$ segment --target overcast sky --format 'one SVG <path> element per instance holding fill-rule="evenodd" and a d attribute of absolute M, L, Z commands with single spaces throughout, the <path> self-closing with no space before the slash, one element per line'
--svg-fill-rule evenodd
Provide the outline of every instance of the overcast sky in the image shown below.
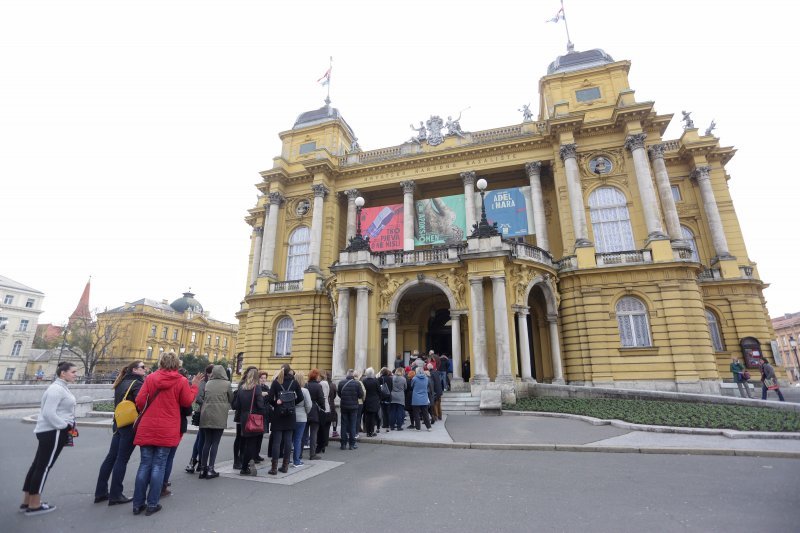
<path fill-rule="evenodd" d="M 256 200 L 255 182 L 280 151 L 278 132 L 290 129 L 298 113 L 322 106 L 325 92 L 316 82 L 334 57 L 331 96 L 366 150 L 400 144 L 411 136 L 408 123 L 467 110 L 461 120 L 463 129 L 473 131 L 519 123 L 522 103 L 538 110 L 538 81 L 551 61 L 565 52 L 564 24 L 545 24 L 559 10 L 558 0 L 248 1 L 67 1 L 5 0 L 0 9 L 0 273 L 46 293 L 41 322 L 63 323 L 75 306 L 88 277 L 92 276 L 91 306 L 102 310 L 144 297 L 173 300 L 189 287 L 214 318 L 233 322 L 246 286 L 250 229 L 242 220 Z M 772 317 L 800 310 L 797 239 L 799 185 L 790 156 L 794 151 L 800 39 L 790 2 L 566 0 L 570 33 L 577 50 L 602 48 L 616 60 L 631 59 L 630 83 L 639 101 L 654 100 L 658 113 L 675 115 L 665 138 L 680 136 L 680 110 L 689 110 L 701 132 L 715 118 L 721 143 L 739 149 L 727 168 L 732 177 L 729 184 L 751 258 L 758 263 Z"/>

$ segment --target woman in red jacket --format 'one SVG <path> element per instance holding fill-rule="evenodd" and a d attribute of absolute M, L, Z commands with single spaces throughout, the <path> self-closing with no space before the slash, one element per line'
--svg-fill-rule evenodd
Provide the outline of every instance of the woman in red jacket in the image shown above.
<path fill-rule="evenodd" d="M 136 397 L 137 410 L 141 413 L 137 422 L 134 443 L 140 447 L 141 461 L 136 477 L 133 501 L 133 514 L 137 515 L 146 509 L 147 516 L 159 511 L 162 507 L 159 503 L 165 471 L 166 462 L 172 448 L 178 446 L 181 438 L 180 427 L 181 407 L 190 407 L 198 391 L 197 385 L 204 377 L 204 373 L 198 373 L 194 378 L 191 385 L 178 371 L 181 365 L 180 360 L 173 350 L 162 355 L 159 361 L 159 369 L 146 378 Z"/>

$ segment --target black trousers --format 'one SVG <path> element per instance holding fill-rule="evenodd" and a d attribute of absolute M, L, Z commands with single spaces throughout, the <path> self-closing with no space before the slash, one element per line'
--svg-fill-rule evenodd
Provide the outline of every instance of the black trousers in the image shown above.
<path fill-rule="evenodd" d="M 204 428 L 200 428 L 204 433 L 204 443 L 202 451 L 200 464 L 203 468 L 207 467 L 214 468 L 216 457 L 220 441 L 223 434 L 224 429 Z"/>
<path fill-rule="evenodd" d="M 241 423 L 235 423 L 235 438 L 233 444 L 233 452 L 234 462 L 237 463 L 241 462 L 242 456 L 242 427 Z"/>
<path fill-rule="evenodd" d="M 246 468 L 251 460 L 255 460 L 258 456 L 260 451 L 260 446 L 263 439 L 263 434 L 259 435 L 251 436 L 241 436 L 242 468 Z"/>
<path fill-rule="evenodd" d="M 390 409 L 390 403 L 386 402 L 381 402 L 381 424 L 382 428 L 387 429 L 390 427 L 390 413 L 389 415 Z"/>
<path fill-rule="evenodd" d="M 291 458 L 293 430 L 273 430 L 270 436 L 272 441 L 271 456 L 272 460 L 276 461 L 282 457 L 287 463 Z"/>
<path fill-rule="evenodd" d="M 431 423 L 429 416 L 429 411 L 427 405 L 420 406 L 414 405 L 412 408 L 412 426 L 418 430 L 421 428 L 420 419 L 421 416 L 427 429 L 430 429 Z"/>
<path fill-rule="evenodd" d="M 317 454 L 325 450 L 328 444 L 329 440 L 331 423 L 326 415 L 326 420 L 319 425 L 317 442 L 317 446 L 315 452 Z"/>
<path fill-rule="evenodd" d="M 59 430 L 52 430 L 35 434 L 38 440 L 38 447 L 33 461 L 29 469 L 24 482 L 23 491 L 33 495 L 41 494 L 43 490 L 48 474 L 61 452 L 67 440 L 67 428 Z"/>
<path fill-rule="evenodd" d="M 364 415 L 365 429 L 368 435 L 374 434 L 376 429 L 377 423 L 377 419 L 378 413 L 370 411 L 364 411 Z"/>

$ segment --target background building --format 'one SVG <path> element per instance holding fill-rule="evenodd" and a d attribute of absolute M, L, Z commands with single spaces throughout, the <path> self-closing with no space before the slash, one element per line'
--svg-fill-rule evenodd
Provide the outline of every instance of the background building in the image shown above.
<path fill-rule="evenodd" d="M 800 313 L 787 313 L 782 317 L 772 318 L 772 324 L 776 334 L 779 353 L 783 364 L 786 369 L 788 378 L 792 381 L 800 381 L 800 357 L 798 354 L 798 343 L 800 343 Z"/>
<path fill-rule="evenodd" d="M 666 141 L 662 137 L 673 116 L 656 113 L 654 103 L 637 101 L 628 81 L 630 61 L 616 61 L 600 49 L 558 56 L 539 83 L 539 117 L 524 108 L 522 123 L 469 133 L 456 119 L 433 116 L 419 124 L 412 139 L 400 145 L 364 152 L 340 112 L 329 105 L 300 115 L 291 130 L 280 133 L 284 148 L 256 186 L 264 194 L 245 220 L 253 227 L 249 277 L 239 317 L 245 362 L 273 370 L 285 361 L 299 368 L 332 368 L 336 378 L 348 368 L 381 367 L 417 348 L 452 354 L 455 378 L 469 377 L 473 384 L 534 381 L 716 393 L 733 355 L 743 356 L 750 368 L 771 355 L 772 331 L 756 266 L 749 258 L 727 186 L 726 164 L 736 151 L 721 145 L 710 129 L 702 134 L 686 112 L 682 137 Z M 497 229 L 470 236 L 481 217 L 482 200 L 474 186 L 486 179 L 486 216 Z M 359 223 L 372 249 L 361 249 L 353 239 Z M 366 202 L 363 211 L 355 208 L 358 196 Z"/>
<path fill-rule="evenodd" d="M 211 319 L 193 293 L 187 292 L 170 304 L 167 300 L 158 301 L 144 298 L 98 314 L 97 319 L 99 331 L 110 331 L 114 337 L 97 367 L 99 372 L 111 372 L 136 359 L 141 359 L 152 365 L 156 363 L 161 352 L 172 350 L 180 354 L 192 354 L 206 356 L 213 362 L 222 359 L 233 360 L 238 325 Z"/>
<path fill-rule="evenodd" d="M 0 274 L 0 379 L 5 380 L 20 379 L 25 375 L 29 354 L 37 328 L 38 318 L 43 311 L 42 306 L 44 293 L 15 281 Z"/>

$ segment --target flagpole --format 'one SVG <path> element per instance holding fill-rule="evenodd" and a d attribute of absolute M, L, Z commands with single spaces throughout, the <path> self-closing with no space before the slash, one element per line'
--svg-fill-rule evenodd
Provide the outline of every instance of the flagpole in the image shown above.
<path fill-rule="evenodd" d="M 330 56 L 329 59 L 329 64 L 327 90 L 327 95 L 325 101 L 326 105 L 329 105 L 331 103 L 330 96 L 330 89 L 332 69 L 332 56 Z"/>
<path fill-rule="evenodd" d="M 567 21 L 563 3 L 563 0 L 561 0 L 561 4 L 562 16 L 565 23 L 565 28 L 568 41 L 567 46 L 568 53 L 574 51 L 574 46 L 571 40 L 569 33 Z"/>

